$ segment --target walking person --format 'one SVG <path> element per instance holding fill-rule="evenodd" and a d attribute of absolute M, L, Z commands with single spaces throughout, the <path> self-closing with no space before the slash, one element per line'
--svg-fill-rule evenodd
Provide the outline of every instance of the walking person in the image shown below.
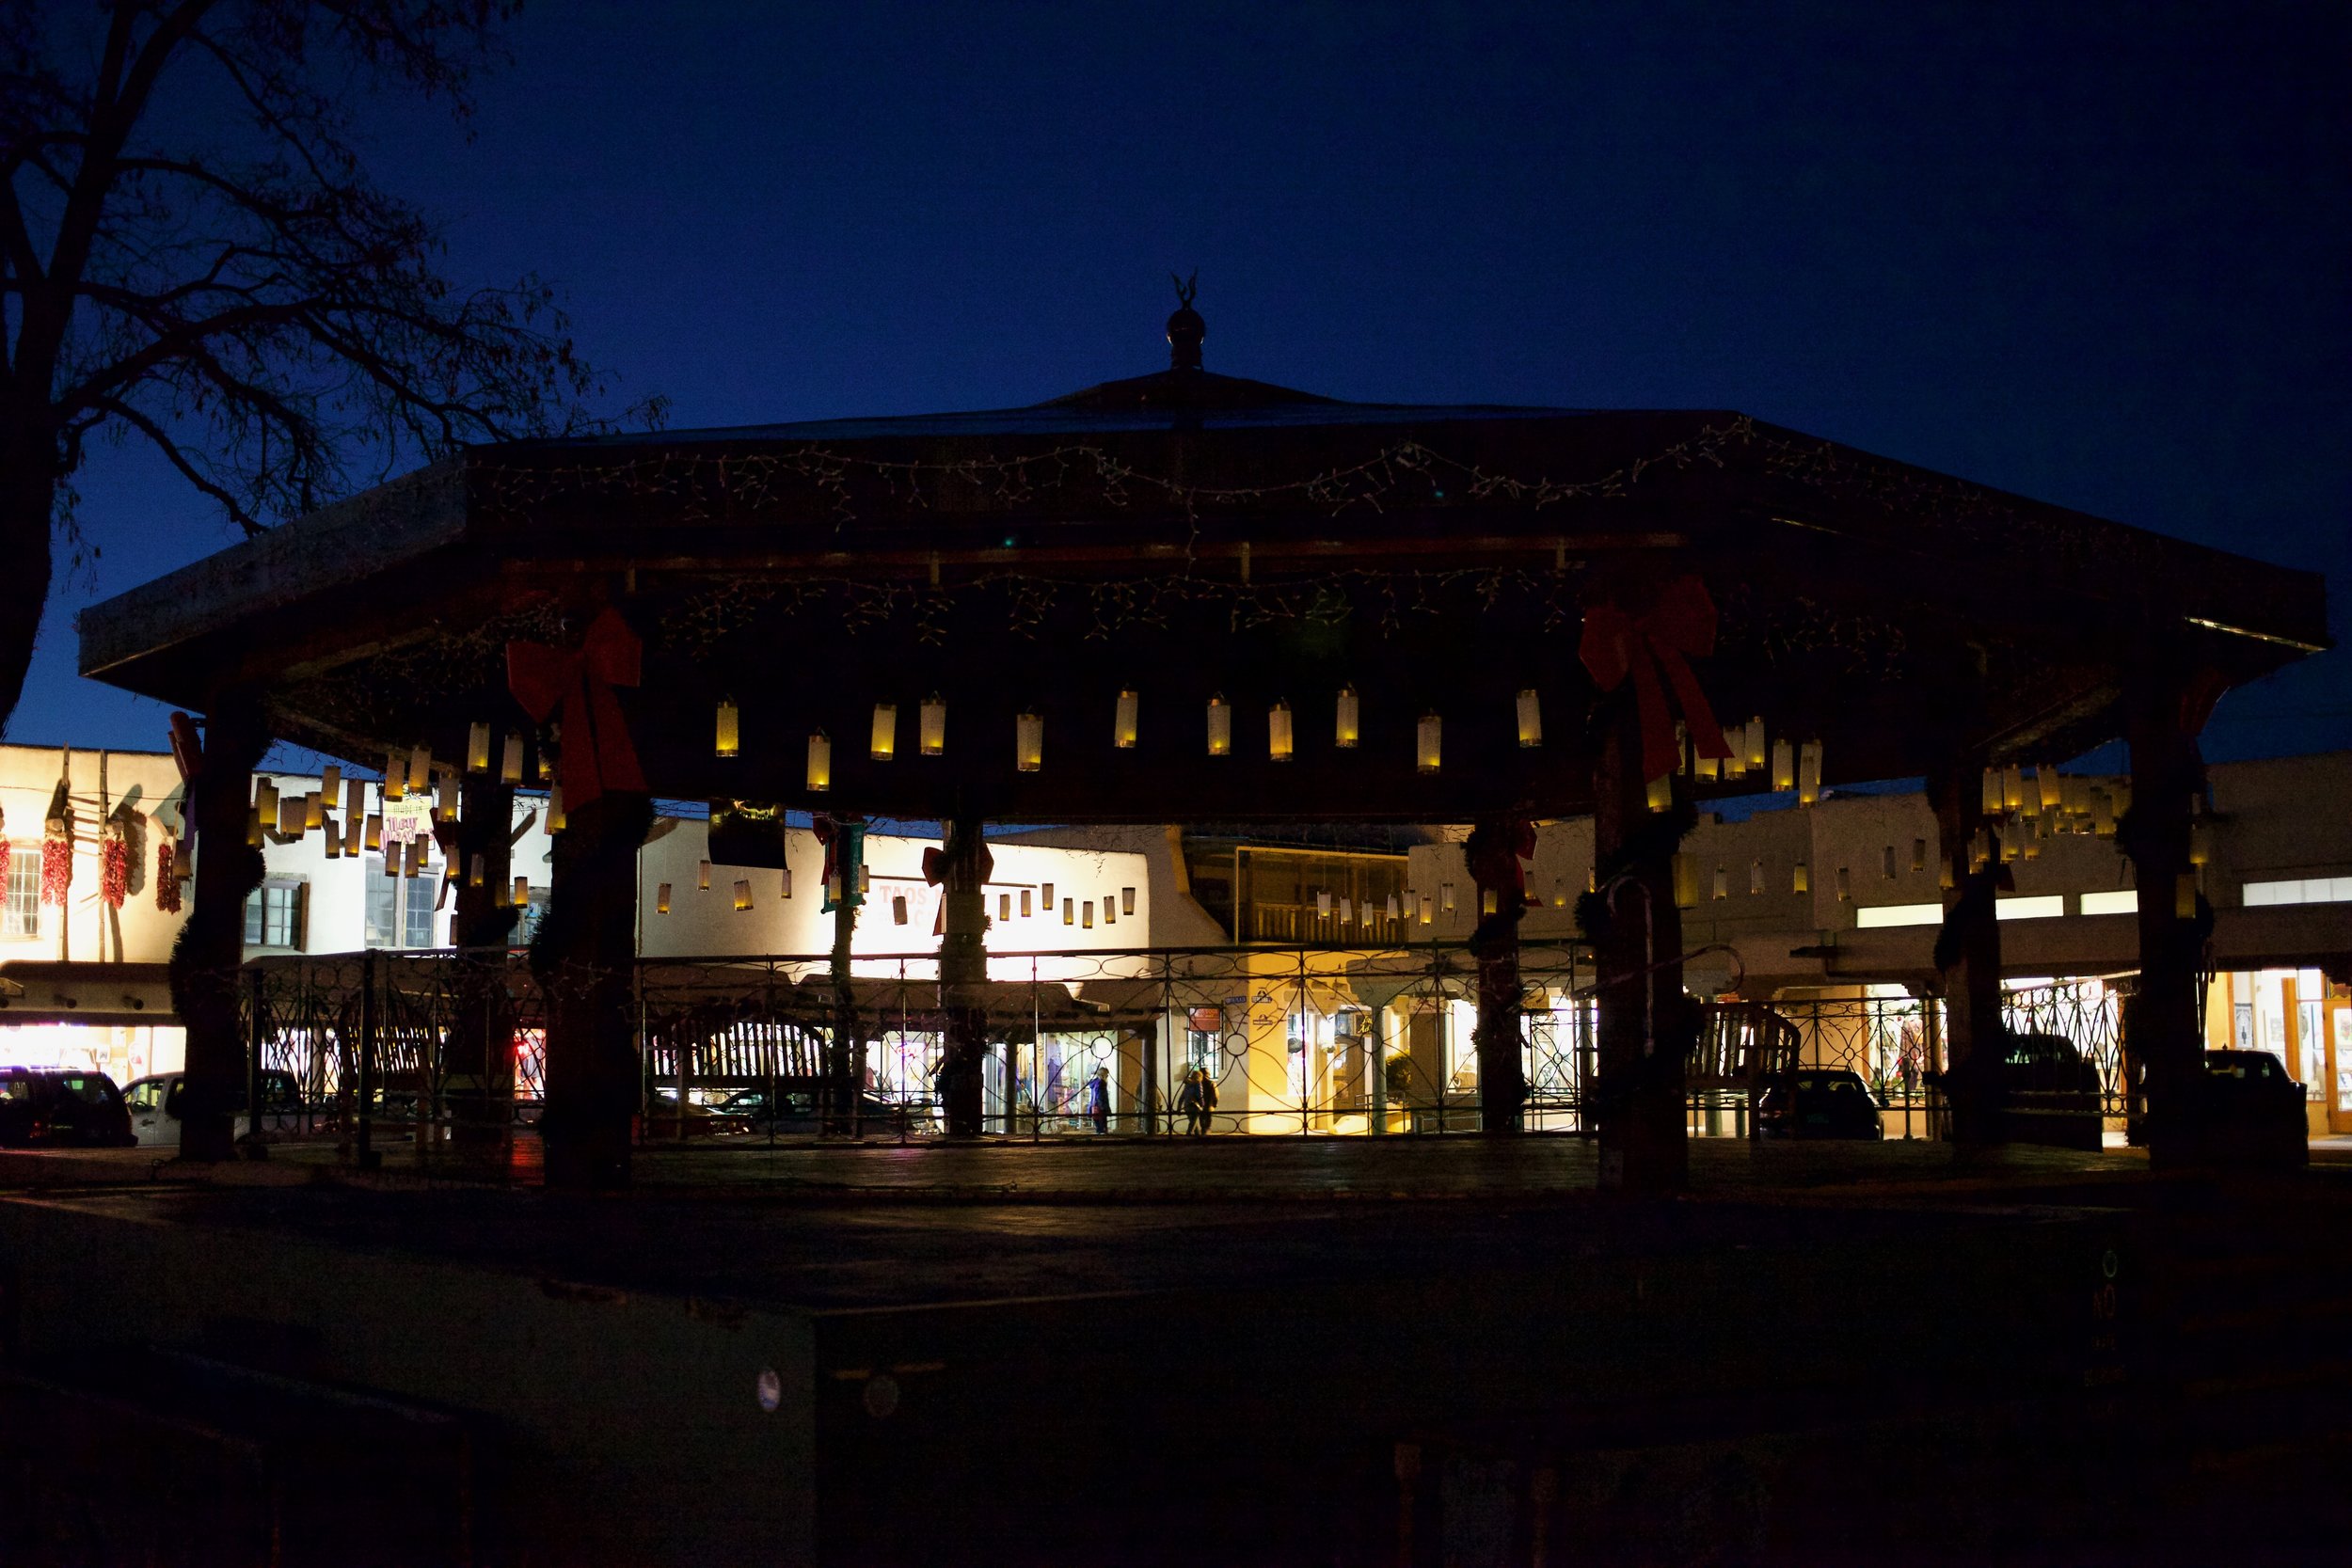
<path fill-rule="evenodd" d="M 1107 1067 L 1098 1067 L 1096 1073 L 1088 1083 L 1087 1095 L 1087 1111 L 1097 1134 L 1106 1134 L 1108 1131 L 1110 1086 Z"/>
<path fill-rule="evenodd" d="M 1203 1075 L 1199 1068 L 1188 1070 L 1176 1097 L 1175 1108 L 1185 1116 L 1185 1135 L 1197 1135 L 1204 1131 L 1205 1117 L 1202 1110 L 1203 1089 Z"/>

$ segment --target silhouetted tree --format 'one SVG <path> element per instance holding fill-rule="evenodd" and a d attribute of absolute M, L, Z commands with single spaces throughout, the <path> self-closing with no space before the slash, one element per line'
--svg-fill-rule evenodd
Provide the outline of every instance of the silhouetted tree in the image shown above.
<path fill-rule="evenodd" d="M 464 442 L 576 427 L 596 387 L 548 289 L 532 277 L 505 288 L 460 290 L 439 274 L 440 232 L 424 212 L 375 185 L 359 156 L 350 105 L 376 87 L 399 88 L 469 117 L 473 72 L 501 58 L 496 28 L 516 8 L 507 0 L 0 0 L 0 731 L 18 704 L 60 546 L 79 557 L 72 482 L 97 435 L 144 439 L 247 534 Z"/>

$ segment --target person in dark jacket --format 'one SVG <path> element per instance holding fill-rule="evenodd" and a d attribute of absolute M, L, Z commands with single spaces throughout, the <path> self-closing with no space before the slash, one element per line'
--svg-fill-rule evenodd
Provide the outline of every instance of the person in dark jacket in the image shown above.
<path fill-rule="evenodd" d="M 1087 1112 L 1098 1134 L 1106 1134 L 1108 1131 L 1110 1087 L 1107 1067 L 1098 1067 L 1096 1074 L 1089 1081 L 1087 1088 Z"/>
<path fill-rule="evenodd" d="M 1187 1135 L 1205 1135 L 1209 1130 L 1210 1115 L 1216 1104 L 1216 1090 L 1204 1069 L 1196 1068 L 1190 1070 L 1177 1097 L 1176 1108 L 1185 1114 Z"/>

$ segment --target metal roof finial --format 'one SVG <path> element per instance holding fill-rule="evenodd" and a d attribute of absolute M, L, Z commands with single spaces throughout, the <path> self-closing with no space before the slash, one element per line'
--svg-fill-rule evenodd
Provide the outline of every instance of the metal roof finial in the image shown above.
<path fill-rule="evenodd" d="M 1180 278 L 1171 273 L 1180 306 L 1167 320 L 1166 333 L 1170 348 L 1171 370 L 1200 370 L 1202 365 L 1201 348 L 1206 335 L 1205 322 L 1192 308 L 1197 293 L 1197 268 L 1188 277 Z"/>

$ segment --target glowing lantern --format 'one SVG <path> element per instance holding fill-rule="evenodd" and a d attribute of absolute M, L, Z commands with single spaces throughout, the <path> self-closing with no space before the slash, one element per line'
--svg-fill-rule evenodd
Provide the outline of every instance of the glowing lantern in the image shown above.
<path fill-rule="evenodd" d="M 1094 900 L 1084 900 L 1082 906 L 1082 928 L 1092 929 L 1094 923 Z"/>
<path fill-rule="evenodd" d="M 1665 811 L 1672 806 L 1672 780 L 1670 774 L 1648 781 L 1645 790 L 1645 802 L 1648 810 L 1655 812 Z"/>
<path fill-rule="evenodd" d="M 1441 883 L 1439 897 L 1440 908 L 1443 912 L 1452 913 L 1455 909 L 1455 895 L 1454 884 L 1449 882 Z"/>
<path fill-rule="evenodd" d="M 1061 902 L 1062 924 L 1066 927 L 1075 924 L 1075 900 L 1065 896 Z"/>
<path fill-rule="evenodd" d="M 1319 890 L 1315 896 L 1318 917 L 1329 918 L 1333 911 L 1333 895 L 1327 890 Z"/>
<path fill-rule="evenodd" d="M 1360 738 L 1359 696 L 1352 685 L 1343 686 L 1337 695 L 1335 712 L 1335 746 L 1340 749 L 1356 749 Z"/>
<path fill-rule="evenodd" d="M 1761 771 L 1767 764 L 1766 732 L 1763 719 L 1759 715 L 1753 718 L 1746 727 L 1744 760 L 1746 768 Z"/>
<path fill-rule="evenodd" d="M 406 841 L 405 870 L 406 878 L 414 879 L 421 876 L 424 868 L 424 839 L 421 836 Z"/>
<path fill-rule="evenodd" d="M 1353 924 L 1354 912 L 1352 902 L 1348 897 L 1342 896 L 1338 901 L 1338 915 L 1340 923 L 1343 926 Z"/>
<path fill-rule="evenodd" d="M 717 705 L 715 718 L 715 755 L 723 760 L 739 757 L 740 736 L 739 709 L 731 697 L 723 697 Z"/>
<path fill-rule="evenodd" d="M 1012 895 L 1009 893 L 1000 893 L 997 917 L 999 921 L 1009 921 L 1011 917 L 1012 904 Z"/>
<path fill-rule="evenodd" d="M 1820 795 L 1821 775 L 1821 744 L 1818 741 L 1805 741 L 1801 748 L 1799 762 L 1798 797 L 1800 804 L 1810 805 L 1816 802 Z"/>
<path fill-rule="evenodd" d="M 1672 860 L 1672 879 L 1675 902 L 1678 908 L 1693 908 L 1698 900 L 1696 856 L 1689 852 L 1683 851 L 1675 853 Z"/>
<path fill-rule="evenodd" d="M 1050 881 L 1041 883 L 1040 894 L 1043 907 L 1050 912 L 1055 903 L 1055 884 Z"/>
<path fill-rule="evenodd" d="M 1527 688 L 1518 692 L 1516 701 L 1518 740 L 1520 748 L 1536 748 L 1541 746 L 1543 739 L 1539 695 L 1536 689 Z"/>
<path fill-rule="evenodd" d="M 667 916 L 671 909 L 672 884 L 665 882 L 658 884 L 656 903 L 656 913 Z"/>
<path fill-rule="evenodd" d="M 1212 756 L 1226 756 L 1231 752 L 1231 709 L 1220 694 L 1210 697 L 1206 711 L 1207 753 Z"/>
<path fill-rule="evenodd" d="M 895 758 L 896 737 L 896 707 L 894 704 L 879 703 L 873 708 L 869 744 L 869 756 L 871 760 L 887 762 Z"/>
<path fill-rule="evenodd" d="M 1988 767 L 1981 770 L 1980 809 L 1985 815 L 1998 815 L 2003 809 L 2004 792 L 1999 769 Z"/>
<path fill-rule="evenodd" d="M 2192 822 L 2189 832 L 2188 860 L 2192 866 L 2204 866 L 2211 862 L 2211 837 L 2209 828 L 2201 821 Z"/>
<path fill-rule="evenodd" d="M 805 774 L 806 787 L 813 792 L 829 791 L 831 780 L 831 745 L 829 736 L 820 729 L 810 734 L 807 744 Z"/>
<path fill-rule="evenodd" d="M 1042 718 L 1032 712 L 1022 712 L 1016 718 L 1016 761 L 1018 771 L 1036 772 L 1041 769 L 1042 743 Z"/>
<path fill-rule="evenodd" d="M 485 721 L 476 721 L 469 724 L 468 741 L 466 771 L 472 773 L 485 772 L 489 767 L 490 725 Z"/>
<path fill-rule="evenodd" d="M 305 817 L 302 797 L 282 796 L 278 800 L 276 830 L 280 835 L 298 839 L 304 831 Z"/>
<path fill-rule="evenodd" d="M 469 856 L 468 866 L 468 887 L 479 889 L 485 883 L 485 857 L 477 851 Z"/>
<path fill-rule="evenodd" d="M 1440 769 L 1442 756 L 1442 719 L 1432 711 L 1422 716 L 1417 727 L 1416 760 L 1417 770 L 1422 773 L 1433 773 Z"/>
<path fill-rule="evenodd" d="M 1119 749 L 1134 749 L 1137 743 L 1139 733 L 1139 696 L 1134 689 L 1121 689 L 1118 695 L 1115 708 L 1114 730 L 1114 746 Z"/>
<path fill-rule="evenodd" d="M 754 909 L 754 897 L 752 886 L 748 879 L 739 879 L 734 885 L 734 907 L 737 911 L 746 911 Z"/>
<path fill-rule="evenodd" d="M 1491 916 L 1498 912 L 1499 902 L 1496 889 L 1482 889 L 1481 897 L 1481 915 Z"/>
<path fill-rule="evenodd" d="M 413 792 L 422 791 L 427 785 L 431 771 L 431 749 L 425 746 L 412 748 L 407 760 L 406 788 Z"/>
<path fill-rule="evenodd" d="M 2013 812 L 2020 810 L 2025 804 L 2025 792 L 2022 767 L 2013 764 L 2006 767 L 2002 772 L 2002 794 L 2004 810 Z"/>
<path fill-rule="evenodd" d="M 1136 912 L 1136 891 L 1134 886 L 1121 887 L 1120 901 L 1123 913 L 1131 916 Z"/>
<path fill-rule="evenodd" d="M 363 847 L 366 851 L 379 851 L 382 847 L 383 817 L 379 815 L 370 815 L 365 818 Z"/>
<path fill-rule="evenodd" d="M 527 876 L 516 876 L 514 879 L 512 896 L 514 905 L 518 908 L 527 906 L 530 900 L 530 883 Z"/>
<path fill-rule="evenodd" d="M 1728 875 L 1725 867 L 1720 865 L 1715 868 L 1712 890 L 1712 897 L 1718 901 L 1728 897 Z"/>
<path fill-rule="evenodd" d="M 1286 703 L 1277 701 L 1270 709 L 1268 717 L 1269 754 L 1270 760 L 1279 762 L 1292 761 L 1294 750 L 1293 715 Z"/>
<path fill-rule="evenodd" d="M 254 808 L 265 821 L 275 824 L 279 815 L 278 804 L 279 793 L 274 781 L 264 778 L 256 782 L 254 797 Z"/>
<path fill-rule="evenodd" d="M 1030 918 L 1033 913 L 1031 890 L 1023 887 L 1019 892 L 1019 913 L 1022 918 Z"/>
<path fill-rule="evenodd" d="M 1787 739 L 1773 741 L 1771 751 L 1772 787 L 1778 792 L 1795 788 L 1794 749 Z"/>
<path fill-rule="evenodd" d="M 1809 879 L 1806 863 L 1801 860 L 1794 863 L 1792 873 L 1792 892 L 1796 894 L 1804 894 L 1809 892 Z"/>
<path fill-rule="evenodd" d="M 1848 868 L 1841 865 L 1836 871 L 1835 881 L 1836 897 L 1841 902 L 1851 900 L 1851 891 Z"/>
<path fill-rule="evenodd" d="M 312 791 L 303 797 L 303 825 L 306 831 L 321 830 L 325 822 L 325 802 L 320 792 Z"/>
<path fill-rule="evenodd" d="M 1432 901 L 1428 895 L 1424 895 L 1419 898 L 1419 920 L 1422 925 L 1428 926 L 1433 923 L 1434 913 Z"/>
<path fill-rule="evenodd" d="M 920 705 L 918 719 L 918 740 L 920 754 L 927 756 L 936 756 L 944 753 L 946 705 L 938 695 L 934 694 Z"/>
<path fill-rule="evenodd" d="M 707 891 L 710 890 L 712 865 L 708 860 L 704 860 L 699 863 L 698 871 L 698 891 Z"/>
<path fill-rule="evenodd" d="M 396 755 L 388 755 L 381 787 L 383 798 L 389 801 L 399 801 L 405 798 L 405 762 Z"/>
<path fill-rule="evenodd" d="M 516 731 L 506 735 L 503 741 L 499 777 L 501 784 L 512 785 L 521 783 L 523 763 L 523 743 L 521 735 Z"/>
<path fill-rule="evenodd" d="M 780 897 L 789 900 L 793 895 L 792 871 L 787 866 L 780 869 L 779 884 Z"/>
<path fill-rule="evenodd" d="M 1392 894 L 1387 897 L 1385 909 L 1386 917 L 1391 920 L 1398 918 L 1399 911 L 1397 896 Z"/>

